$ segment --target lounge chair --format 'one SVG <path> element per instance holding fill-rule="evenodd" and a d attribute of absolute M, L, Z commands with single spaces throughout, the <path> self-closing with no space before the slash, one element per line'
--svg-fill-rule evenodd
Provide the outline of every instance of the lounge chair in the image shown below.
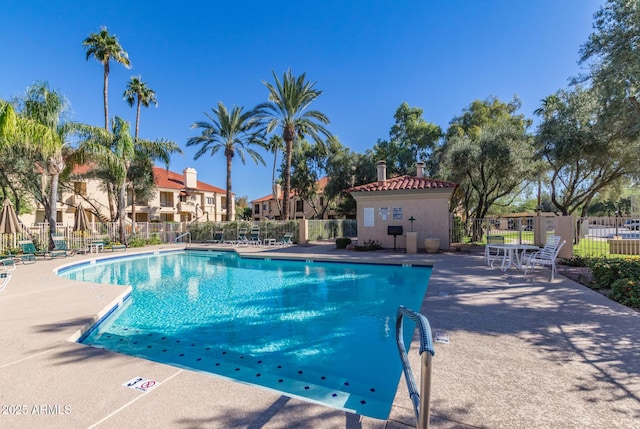
<path fill-rule="evenodd" d="M 12 273 L 8 272 L 3 272 L 1 273 L 0 274 L 0 291 L 3 291 L 12 277 Z"/>
<path fill-rule="evenodd" d="M 550 282 L 554 279 L 555 274 L 557 273 L 556 262 L 557 257 L 560 250 L 566 242 L 566 240 L 560 241 L 562 237 L 556 236 L 549 236 L 545 245 L 541 250 L 526 255 L 527 263 L 526 261 L 525 275 L 530 270 L 531 270 L 537 265 L 545 265 L 550 266 L 551 271 Z"/>
<path fill-rule="evenodd" d="M 230 243 L 237 245 L 245 245 L 249 244 L 249 240 L 247 237 L 247 228 L 240 228 L 238 233 L 238 237 L 236 241 Z"/>
<path fill-rule="evenodd" d="M 20 261 L 20 258 L 8 257 L 1 259 L 1 263 L 5 271 L 10 271 L 15 270 L 17 261 Z"/>
<path fill-rule="evenodd" d="M 251 229 L 249 239 L 249 244 L 257 245 L 261 245 L 263 243 L 262 242 L 260 238 L 260 229 L 255 227 Z"/>
<path fill-rule="evenodd" d="M 34 261 L 36 257 L 45 258 L 50 255 L 48 251 L 41 251 L 36 248 L 32 240 L 19 240 L 18 243 L 22 250 L 23 254 L 20 259 L 26 258 L 30 260 L 33 258 Z"/>
<path fill-rule="evenodd" d="M 287 232 L 289 233 L 285 233 L 282 238 L 277 244 L 283 246 L 292 245 L 294 244 L 292 240 L 293 236 L 293 233 Z"/>
<path fill-rule="evenodd" d="M 64 237 L 52 237 L 52 239 L 54 243 L 54 249 L 50 252 L 55 252 L 60 255 L 69 256 L 70 256 L 74 255 L 76 251 L 68 248 L 66 240 Z"/>
<path fill-rule="evenodd" d="M 215 231 L 214 236 L 213 234 L 212 240 L 208 241 L 211 243 L 224 243 L 224 237 L 223 239 L 224 231 L 220 230 L 217 231 Z"/>

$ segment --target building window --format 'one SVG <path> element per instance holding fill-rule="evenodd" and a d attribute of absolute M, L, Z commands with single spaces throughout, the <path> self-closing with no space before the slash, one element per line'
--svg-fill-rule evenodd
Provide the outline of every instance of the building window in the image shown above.
<path fill-rule="evenodd" d="M 187 202 L 187 196 L 185 195 L 180 195 L 179 197 L 179 201 L 182 202 Z"/>
<path fill-rule="evenodd" d="M 206 197 L 206 204 L 212 206 L 214 205 L 215 199 L 212 197 Z"/>
<path fill-rule="evenodd" d="M 297 200 L 296 203 L 295 208 L 296 206 L 296 212 L 302 212 L 303 210 L 303 201 L 301 200 Z"/>
<path fill-rule="evenodd" d="M 174 207 L 173 198 L 173 193 L 167 192 L 160 192 L 160 206 L 163 207 Z"/>
<path fill-rule="evenodd" d="M 324 206 L 324 200 L 322 196 L 319 199 L 319 206 L 322 207 Z"/>
<path fill-rule="evenodd" d="M 260 212 L 260 204 L 255 204 L 254 207 L 254 214 L 259 214 Z"/>
<path fill-rule="evenodd" d="M 87 192 L 87 186 L 86 182 L 74 182 L 74 191 L 77 195 L 86 196 Z"/>

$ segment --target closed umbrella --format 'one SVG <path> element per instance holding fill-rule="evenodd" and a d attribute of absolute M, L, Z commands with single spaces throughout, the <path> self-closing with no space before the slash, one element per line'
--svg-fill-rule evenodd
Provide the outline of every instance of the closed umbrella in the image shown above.
<path fill-rule="evenodd" d="M 81 232 L 89 230 L 89 224 L 86 213 L 81 203 L 76 209 L 74 220 L 74 231 L 81 231 Z M 86 235 L 82 234 L 82 247 L 86 252 L 86 247 L 85 236 Z"/>
<path fill-rule="evenodd" d="M 0 233 L 12 233 L 14 234 L 21 231 L 20 223 L 17 216 L 12 204 L 9 199 L 5 199 L 0 216 Z"/>
<path fill-rule="evenodd" d="M 84 231 L 89 230 L 89 222 L 87 218 L 86 213 L 81 203 L 76 209 L 74 221 L 74 231 Z"/>

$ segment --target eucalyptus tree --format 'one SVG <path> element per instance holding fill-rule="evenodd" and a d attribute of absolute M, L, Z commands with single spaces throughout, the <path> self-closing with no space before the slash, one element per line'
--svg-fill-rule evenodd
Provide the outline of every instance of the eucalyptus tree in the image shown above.
<path fill-rule="evenodd" d="M 603 6 L 594 14 L 593 32 L 581 48 L 580 55 L 580 63 L 589 67 L 589 74 L 583 77 L 591 80 L 592 85 L 600 89 L 599 95 L 607 100 L 609 104 L 614 104 L 616 108 L 624 108 L 630 106 L 635 110 L 636 115 L 640 116 L 640 103 L 637 99 L 640 95 L 640 41 L 638 37 L 640 33 L 640 6 L 637 0 L 607 0 Z"/>
<path fill-rule="evenodd" d="M 431 160 L 432 151 L 436 148 L 436 144 L 442 135 L 442 130 L 438 125 L 426 122 L 423 116 L 423 109 L 416 107 L 411 107 L 405 102 L 399 106 L 394 115 L 395 122 L 390 131 L 388 140 L 379 140 L 369 153 L 378 160 L 385 160 L 388 174 L 408 174 L 415 171 L 415 161 Z"/>
<path fill-rule="evenodd" d="M 329 137 L 330 133 L 324 126 L 330 122 L 326 115 L 316 110 L 307 110 L 311 103 L 321 95 L 322 91 L 314 89 L 316 82 L 307 82 L 305 72 L 296 78 L 290 69 L 284 73 L 281 81 L 273 71 L 273 76 L 275 80 L 275 86 L 267 82 L 263 81 L 269 92 L 268 101 L 257 106 L 260 113 L 260 118 L 266 123 L 266 131 L 270 133 L 279 127 L 282 131 L 282 138 L 285 144 L 284 168 L 282 173 L 284 179 L 283 218 L 288 221 L 289 211 L 289 200 L 291 172 L 291 161 L 293 146 L 298 140 L 308 136 L 317 143 L 322 144 L 321 135 Z"/>
<path fill-rule="evenodd" d="M 171 155 L 175 153 L 183 153 L 175 142 L 163 139 L 152 140 L 134 139 L 130 132 L 130 124 L 116 115 L 112 122 L 112 133 L 93 132 L 87 142 L 83 147 L 83 155 L 95 160 L 108 170 L 110 179 L 118 190 L 117 219 L 119 223 L 119 236 L 122 243 L 126 243 L 126 230 L 125 226 L 127 186 L 127 176 L 132 165 L 137 158 L 141 157 L 156 161 L 161 161 L 168 167 Z"/>
<path fill-rule="evenodd" d="M 265 165 L 263 158 L 253 147 L 267 148 L 263 138 L 264 128 L 259 119 L 260 112 L 255 110 L 243 111 L 242 107 L 233 106 L 230 112 L 222 102 L 218 102 L 217 108 L 211 108 L 212 114 L 204 113 L 207 120 L 195 122 L 190 128 L 201 130 L 201 134 L 188 139 L 186 146 L 200 146 L 194 157 L 195 161 L 207 152 L 212 156 L 222 150 L 226 161 L 226 211 L 228 220 L 232 220 L 231 214 L 233 205 L 232 198 L 232 162 L 237 153 L 243 164 L 247 163 L 245 152 L 256 164 L 261 163 Z"/>
<path fill-rule="evenodd" d="M 533 163 L 533 148 L 531 136 L 526 131 L 531 122 L 516 112 L 520 106 L 517 99 L 508 104 L 494 98 L 482 101 L 476 99 L 460 116 L 453 119 L 447 132 L 447 136 L 441 150 L 439 166 L 439 177 L 456 182 L 458 186 L 454 203 L 458 203 L 464 212 L 466 219 L 485 217 L 493 205 L 507 197 L 513 198 L 532 175 Z M 474 239 L 480 239 L 479 231 L 473 231 Z"/>
<path fill-rule="evenodd" d="M 552 203 L 562 214 L 567 215 L 579 211 L 583 217 L 587 214 L 590 203 L 598 194 L 612 187 L 618 186 L 620 181 L 638 173 L 638 159 L 636 155 L 640 149 L 640 132 L 632 125 L 635 121 L 626 114 L 613 119 L 601 103 L 602 98 L 597 88 L 584 89 L 578 86 L 568 90 L 562 90 L 546 98 L 536 113 L 542 120 L 538 128 L 536 141 L 537 153 L 545 163 L 549 173 L 549 182 Z"/>
<path fill-rule="evenodd" d="M 109 33 L 106 26 L 102 26 L 100 32 L 91 34 L 81 43 L 86 51 L 86 60 L 93 56 L 99 62 L 103 65 L 103 92 L 104 114 L 104 126 L 105 130 L 109 130 L 108 95 L 108 79 L 110 71 L 110 61 L 113 60 L 128 68 L 132 67 L 127 52 L 123 49 L 118 40 L 116 35 Z"/>

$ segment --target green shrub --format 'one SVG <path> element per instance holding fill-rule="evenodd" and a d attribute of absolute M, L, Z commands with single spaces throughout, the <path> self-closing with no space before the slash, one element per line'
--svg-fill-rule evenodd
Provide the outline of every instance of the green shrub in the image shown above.
<path fill-rule="evenodd" d="M 161 241 L 159 234 L 155 233 L 154 234 L 153 233 L 149 239 L 148 239 L 146 244 L 153 245 L 163 244 L 162 239 Z"/>
<path fill-rule="evenodd" d="M 574 257 L 569 258 L 565 258 L 560 261 L 560 263 L 567 266 L 582 267 L 589 267 L 591 264 L 593 258 L 577 255 L 572 256 Z"/>
<path fill-rule="evenodd" d="M 362 244 L 364 245 L 359 245 L 355 246 L 355 250 L 360 251 L 369 251 L 382 249 L 382 248 L 381 244 L 377 241 L 369 240 L 366 242 Z"/>
<path fill-rule="evenodd" d="M 339 249 L 346 249 L 347 246 L 352 243 L 352 239 L 346 237 L 336 238 L 336 248 Z"/>
<path fill-rule="evenodd" d="M 624 305 L 634 308 L 640 308 L 640 279 L 622 278 L 614 281 L 611 287 L 611 291 L 609 294 L 609 298 Z"/>
<path fill-rule="evenodd" d="M 590 266 L 596 288 L 610 288 L 616 280 L 627 278 L 633 280 L 640 280 L 640 261 L 635 259 L 613 258 L 592 258 Z"/>
<path fill-rule="evenodd" d="M 146 244 L 146 240 L 142 238 L 137 236 L 134 236 L 129 239 L 128 243 L 128 247 L 135 248 L 144 247 Z"/>

